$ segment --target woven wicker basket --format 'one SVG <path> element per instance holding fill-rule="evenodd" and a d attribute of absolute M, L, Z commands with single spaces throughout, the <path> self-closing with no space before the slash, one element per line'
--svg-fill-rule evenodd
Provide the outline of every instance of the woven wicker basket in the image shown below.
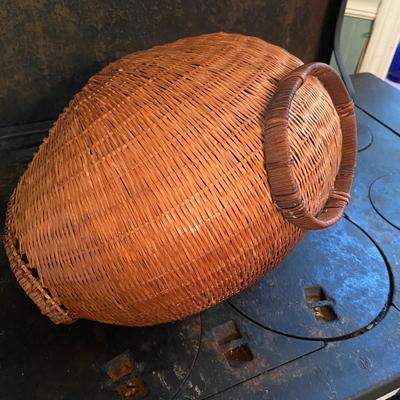
<path fill-rule="evenodd" d="M 356 141 L 353 105 L 341 81 L 330 67 L 320 63 L 306 64 L 284 50 L 253 37 L 219 33 L 189 38 L 125 56 L 93 76 L 60 116 L 19 182 L 10 201 L 7 217 L 6 248 L 12 269 L 22 287 L 44 313 L 56 323 L 67 323 L 84 318 L 125 325 L 149 325 L 179 319 L 207 308 L 240 291 L 276 266 L 308 230 L 327 227 L 340 218 L 349 199 L 355 163 Z"/>

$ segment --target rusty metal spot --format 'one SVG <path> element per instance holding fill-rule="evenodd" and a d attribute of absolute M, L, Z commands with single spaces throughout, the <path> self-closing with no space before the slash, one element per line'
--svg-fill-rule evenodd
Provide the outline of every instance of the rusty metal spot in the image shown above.
<path fill-rule="evenodd" d="M 220 346 L 223 346 L 229 343 L 234 340 L 242 338 L 242 335 L 238 328 L 236 324 L 233 320 L 231 320 L 218 326 L 213 329 L 213 332 L 215 337 L 217 341 Z"/>
<path fill-rule="evenodd" d="M 246 338 L 241 332 L 235 321 L 231 320 L 214 328 L 213 333 L 217 342 L 230 366 L 235 368 L 241 366 L 245 363 L 252 361 L 254 357 Z"/>
<path fill-rule="evenodd" d="M 113 359 L 107 363 L 106 367 L 106 371 L 108 375 L 114 383 L 121 379 L 123 377 L 129 374 L 133 371 L 133 362 L 128 354 L 121 354 Z"/>
<path fill-rule="evenodd" d="M 138 377 L 134 377 L 125 383 L 118 386 L 118 391 L 121 395 L 124 400 L 138 400 L 143 398 L 147 395 L 148 391 L 142 380 Z"/>
<path fill-rule="evenodd" d="M 322 301 L 326 300 L 326 296 L 321 286 L 317 285 L 311 285 L 313 286 L 306 287 L 304 290 L 307 303 L 310 304 L 320 301 Z"/>
<path fill-rule="evenodd" d="M 320 305 L 322 306 L 317 306 L 313 307 L 315 318 L 320 321 L 329 322 L 330 322 L 334 321 L 338 319 L 337 315 L 332 306 L 328 305 Z"/>
<path fill-rule="evenodd" d="M 252 351 L 247 343 L 238 343 L 238 344 L 226 351 L 225 351 L 224 355 L 228 362 L 231 367 L 239 367 L 248 362 L 252 361 L 254 358 Z"/>
<path fill-rule="evenodd" d="M 322 287 L 318 285 L 313 285 L 305 288 L 304 292 L 307 303 L 314 313 L 315 319 L 321 322 L 330 322 L 334 321 L 338 319 L 337 315 L 332 304 L 333 299 L 327 297 Z"/>

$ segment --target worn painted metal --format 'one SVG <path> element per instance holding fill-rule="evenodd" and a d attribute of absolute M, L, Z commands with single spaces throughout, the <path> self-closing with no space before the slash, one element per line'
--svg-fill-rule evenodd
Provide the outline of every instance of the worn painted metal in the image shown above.
<path fill-rule="evenodd" d="M 388 305 L 390 290 L 390 278 L 384 259 L 375 245 L 360 229 L 346 219 L 342 219 L 339 223 L 327 230 L 320 232 L 309 232 L 305 238 L 281 264 L 281 265 L 256 284 L 247 289 L 230 300 L 238 311 L 268 328 L 291 336 L 324 340 L 352 335 L 373 324 Z"/>

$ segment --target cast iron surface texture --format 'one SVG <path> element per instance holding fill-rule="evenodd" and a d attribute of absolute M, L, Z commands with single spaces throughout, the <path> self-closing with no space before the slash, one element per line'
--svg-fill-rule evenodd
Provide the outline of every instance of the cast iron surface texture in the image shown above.
<path fill-rule="evenodd" d="M 394 278 L 387 304 L 372 323 L 362 327 L 379 309 L 374 299 L 365 290 L 365 279 L 371 279 L 370 271 L 364 270 L 364 279 L 359 279 L 362 268 L 357 261 L 354 268 L 351 260 L 337 265 L 341 282 L 336 288 L 315 278 L 325 277 L 317 272 L 310 274 L 302 256 L 293 268 L 297 277 L 302 265 L 304 289 L 301 301 L 292 307 L 305 316 L 309 312 L 310 331 L 325 335 L 324 341 L 312 336 L 301 339 L 277 333 L 263 327 L 261 317 L 252 321 L 226 302 L 200 315 L 181 322 L 149 328 L 129 328 L 110 326 L 83 320 L 69 326 L 56 326 L 43 316 L 20 288 L 8 268 L 4 253 L 1 249 L 0 300 L 5 307 L 0 308 L 0 399 L 64 400 L 119 399 L 226 399 L 373 399 L 400 386 L 400 347 L 398 339 L 400 332 L 400 314 L 392 303 L 400 304 L 397 288 L 399 284 L 399 230 L 388 221 L 391 217 L 378 214 L 370 201 L 370 190 L 382 176 L 394 176 L 400 172 L 396 161 L 400 153 L 400 138 L 368 115 L 361 113 L 361 120 L 371 129 L 373 142 L 359 153 L 359 164 L 353 194 L 353 201 L 348 209 L 346 221 L 323 233 L 326 243 L 332 238 L 345 246 L 347 252 L 353 253 L 351 246 L 347 247 L 347 239 L 365 247 L 365 254 L 356 253 L 384 288 L 375 295 L 381 303 L 387 288 L 388 275 L 384 260 Z M 5 211 L 5 200 L 46 132 L 49 122 L 0 131 L 0 185 L 1 213 Z M 339 320 L 345 315 L 348 321 L 317 320 L 314 307 L 331 306 Z M 359 330 L 336 339 L 329 338 L 335 323 L 348 331 Z M 284 303 L 272 303 L 264 311 L 278 315 L 283 310 L 290 312 Z M 280 320 L 284 332 L 305 327 L 295 327 L 289 318 Z M 299 286 L 288 288 L 282 300 L 290 302 L 290 293 L 299 290 Z M 359 305 L 363 299 L 375 311 L 370 313 Z M 326 245 L 311 237 L 317 248 Z M 285 275 L 285 264 L 275 272 Z M 354 291 L 348 290 L 349 282 L 354 284 Z M 386 200 L 391 195 L 384 192 Z"/>
<path fill-rule="evenodd" d="M 400 313 L 392 307 L 383 320 L 372 330 L 363 334 L 344 341 L 331 342 L 322 349 L 285 365 L 270 372 L 247 381 L 213 397 L 212 400 L 282 400 L 331 400 L 352 399 L 375 400 L 379 397 L 395 389 L 400 383 L 399 372 L 400 374 L 399 357 Z"/>
<path fill-rule="evenodd" d="M 335 226 L 323 231 L 309 232 L 280 266 L 254 285 L 229 300 L 239 312 L 267 328 L 292 336 L 314 339 L 332 339 L 350 335 L 365 328 L 376 320 L 388 304 L 390 289 L 390 277 L 384 260 L 377 247 L 360 229 L 346 219 L 342 219 Z"/>
<path fill-rule="evenodd" d="M 218 31 L 234 32 L 257 36 L 283 47 L 307 62 L 318 60 L 328 62 L 332 51 L 334 30 L 340 4 L 338 0 L 189 0 L 67 0 L 60 2 L 49 0 L 3 0 L 0 12 L 0 110 L 0 126 L 37 121 L 55 118 L 76 92 L 84 85 L 88 78 L 106 64 L 128 53 L 144 49 L 183 37 Z"/>
<path fill-rule="evenodd" d="M 350 220 L 356 224 L 370 236 L 383 253 L 390 267 L 394 279 L 393 302 L 400 309 L 400 295 L 399 291 L 400 283 L 400 231 L 396 226 L 400 212 L 400 205 L 398 196 L 400 177 L 400 138 L 392 131 L 388 129 L 371 117 L 366 115 L 365 118 L 369 120 L 368 124 L 373 133 L 373 141 L 372 145 L 358 154 L 358 166 L 352 196 L 352 201 L 347 209 L 346 214 Z M 400 109 L 400 91 L 399 98 L 396 104 Z"/>
<path fill-rule="evenodd" d="M 311 353 L 323 347 L 324 343 L 320 341 L 313 341 L 301 340 L 274 333 L 244 318 L 225 302 L 207 311 L 202 314 L 202 339 L 198 356 L 190 376 L 182 387 L 177 399 L 204 399 L 218 393 L 258 375 Z"/>

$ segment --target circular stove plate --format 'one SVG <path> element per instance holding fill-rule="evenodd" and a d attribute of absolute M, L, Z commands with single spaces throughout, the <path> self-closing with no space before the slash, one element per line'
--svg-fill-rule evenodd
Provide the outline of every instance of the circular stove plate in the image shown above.
<path fill-rule="evenodd" d="M 231 304 L 243 315 L 266 328 L 285 334 L 303 338 L 316 339 L 328 339 L 342 337 L 359 331 L 371 324 L 383 310 L 388 302 L 390 287 L 390 280 L 386 264 L 374 243 L 357 227 L 346 219 L 343 219 L 332 228 L 322 231 L 309 232 L 304 239 L 280 265 L 263 279 L 230 300 Z"/>
<path fill-rule="evenodd" d="M 374 208 L 385 220 L 398 229 L 400 229 L 400 210 L 398 200 L 400 197 L 400 174 L 393 174 L 391 175 L 387 175 L 377 179 L 370 187 L 370 199 Z"/>

